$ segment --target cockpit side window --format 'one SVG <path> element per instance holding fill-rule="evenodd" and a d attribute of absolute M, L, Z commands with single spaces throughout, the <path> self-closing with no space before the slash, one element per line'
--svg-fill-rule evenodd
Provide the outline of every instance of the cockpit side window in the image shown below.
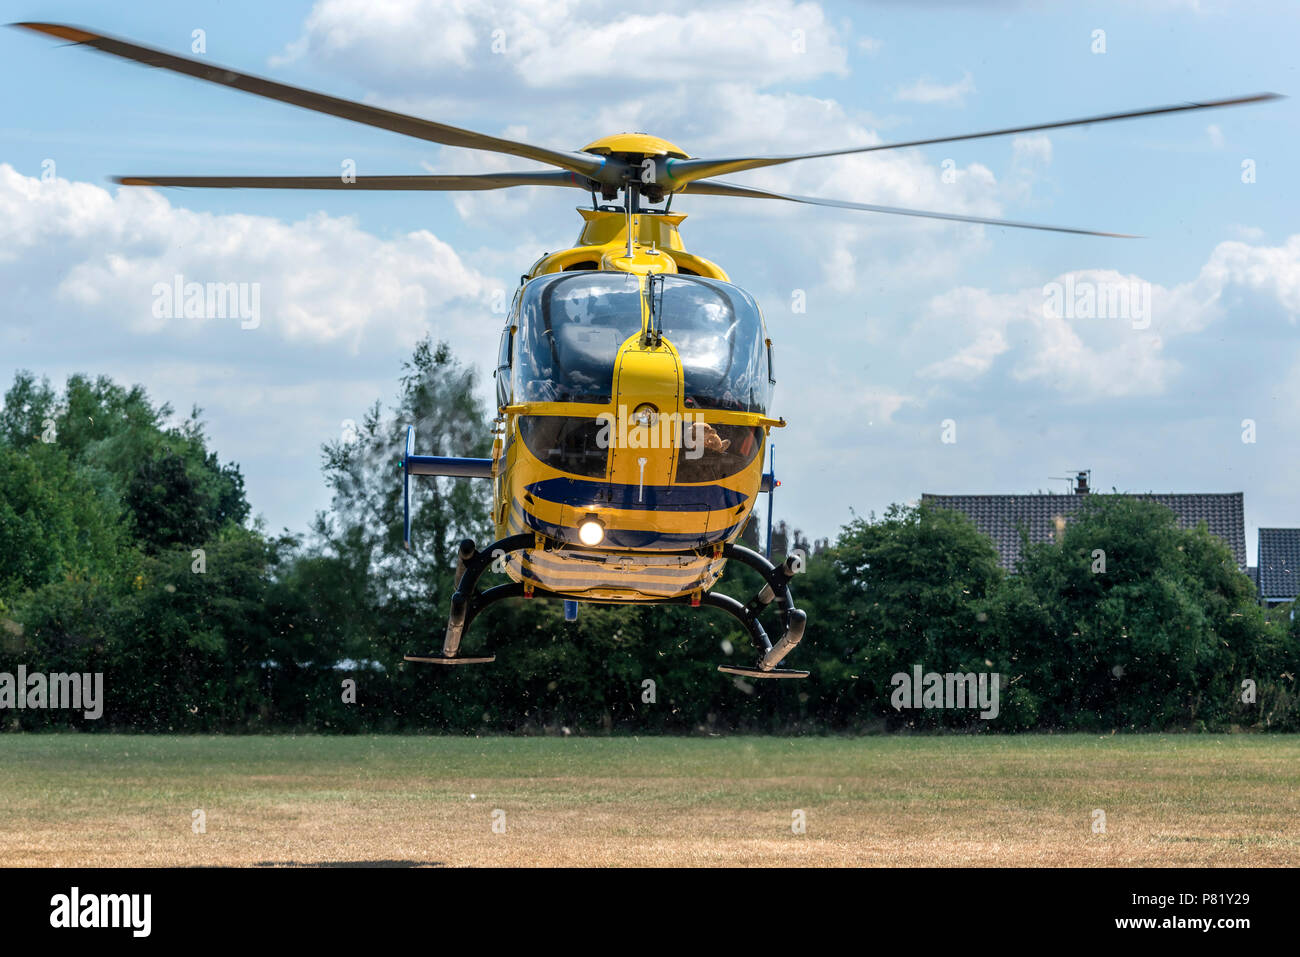
<path fill-rule="evenodd" d="M 753 426 L 695 423 L 683 425 L 679 446 L 682 450 L 678 457 L 675 481 L 683 483 L 713 482 L 728 478 L 746 468 L 761 453 L 764 435 L 762 427 Z"/>
<path fill-rule="evenodd" d="M 770 397 L 769 358 L 765 353 L 766 342 L 761 314 L 751 295 L 729 283 L 698 277 L 666 276 L 655 305 L 658 322 L 665 338 L 676 348 L 683 364 L 685 401 L 688 408 L 719 409 L 765 413 Z"/>
<path fill-rule="evenodd" d="M 642 330 L 642 302 L 638 277 L 626 273 L 576 272 L 553 274 L 534 281 L 526 287 L 521 298 L 515 362 L 516 393 L 520 401 L 604 403 L 612 400 L 614 365 L 620 345 Z"/>
<path fill-rule="evenodd" d="M 509 368 L 511 361 L 512 344 L 511 339 L 512 323 L 508 323 L 503 332 L 500 342 L 497 368 Z"/>
<path fill-rule="evenodd" d="M 497 367 L 495 372 L 496 380 L 496 389 L 498 406 L 502 407 L 510 404 L 511 373 L 510 369 L 513 349 L 512 334 L 514 317 L 513 315 L 503 331 L 500 343 Z"/>

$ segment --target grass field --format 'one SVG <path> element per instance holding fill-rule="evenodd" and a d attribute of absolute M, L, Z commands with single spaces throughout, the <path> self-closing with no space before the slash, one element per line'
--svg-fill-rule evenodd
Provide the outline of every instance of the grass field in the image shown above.
<path fill-rule="evenodd" d="M 750 865 L 1203 865 L 1272 866 L 1300 864 L 1300 737 L 1226 736 L 1108 736 L 761 738 L 176 737 L 0 734 L 0 864 L 7 865 Z M 192 812 L 203 810 L 207 832 L 193 833 Z M 1105 833 L 1093 833 L 1094 809 L 1105 811 Z M 791 829 L 795 810 L 804 811 L 806 834 Z M 504 811 L 505 833 L 492 831 L 495 810 Z"/>

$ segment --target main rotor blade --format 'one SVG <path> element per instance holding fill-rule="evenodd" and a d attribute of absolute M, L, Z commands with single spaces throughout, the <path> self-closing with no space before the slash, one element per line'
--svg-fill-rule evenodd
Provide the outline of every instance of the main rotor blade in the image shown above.
<path fill-rule="evenodd" d="M 1142 238 L 1134 235 L 981 217 L 860 203 L 832 199 L 784 194 L 712 180 L 698 180 L 689 184 L 682 192 L 688 195 L 709 195 L 783 200 L 797 203 L 961 222 L 1116 238 Z"/>
<path fill-rule="evenodd" d="M 110 54 L 151 66 L 169 70 L 271 99 L 428 141 L 446 145 L 514 155 L 592 177 L 598 175 L 604 164 L 603 158 L 588 153 L 560 151 L 491 136 L 295 87 L 221 67 L 210 63 L 175 55 L 120 39 L 61 24 L 21 21 L 12 25 L 91 47 Z"/>
<path fill-rule="evenodd" d="M 128 186 L 219 188 L 376 190 L 443 191 L 474 191 L 526 186 L 559 186 L 586 189 L 586 178 L 566 171 L 529 171 L 525 172 L 466 175 L 401 175 L 357 176 L 354 182 L 345 182 L 341 176 L 133 176 L 112 177 L 114 182 Z"/>
<path fill-rule="evenodd" d="M 1284 98 L 1276 93 L 1259 93 L 1250 95 L 1210 101 L 1185 103 L 1096 116 L 965 134 L 793 155 L 723 159 L 667 159 L 658 180 L 660 185 L 676 190 L 686 183 L 706 177 L 782 164 L 805 159 L 830 157 L 977 139 L 1144 117 L 1163 114 L 1219 108 L 1261 102 Z"/>

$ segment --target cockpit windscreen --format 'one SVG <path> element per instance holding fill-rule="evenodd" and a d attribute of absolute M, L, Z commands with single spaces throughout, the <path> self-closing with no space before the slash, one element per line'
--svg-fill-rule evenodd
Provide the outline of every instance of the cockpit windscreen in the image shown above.
<path fill-rule="evenodd" d="M 603 403 L 611 401 L 614 368 L 619 346 L 642 329 L 642 304 L 638 277 L 623 272 L 586 272 L 557 274 L 529 284 L 520 303 L 518 386 L 516 393 L 522 401 Z"/>
<path fill-rule="evenodd" d="M 747 292 L 732 284 L 704 278 L 667 275 L 655 281 L 663 285 L 654 291 L 654 306 L 664 338 L 675 347 L 683 362 L 685 401 L 687 408 L 716 409 L 765 413 L 770 397 L 771 387 L 761 314 L 755 301 Z"/>

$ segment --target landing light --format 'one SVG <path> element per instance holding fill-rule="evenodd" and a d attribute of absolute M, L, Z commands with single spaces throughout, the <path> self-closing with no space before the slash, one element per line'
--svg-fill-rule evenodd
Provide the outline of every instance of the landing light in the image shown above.
<path fill-rule="evenodd" d="M 593 546 L 600 544 L 603 540 L 605 531 L 603 525 L 598 519 L 589 516 L 580 523 L 578 529 L 578 535 L 580 540 L 584 545 Z"/>

